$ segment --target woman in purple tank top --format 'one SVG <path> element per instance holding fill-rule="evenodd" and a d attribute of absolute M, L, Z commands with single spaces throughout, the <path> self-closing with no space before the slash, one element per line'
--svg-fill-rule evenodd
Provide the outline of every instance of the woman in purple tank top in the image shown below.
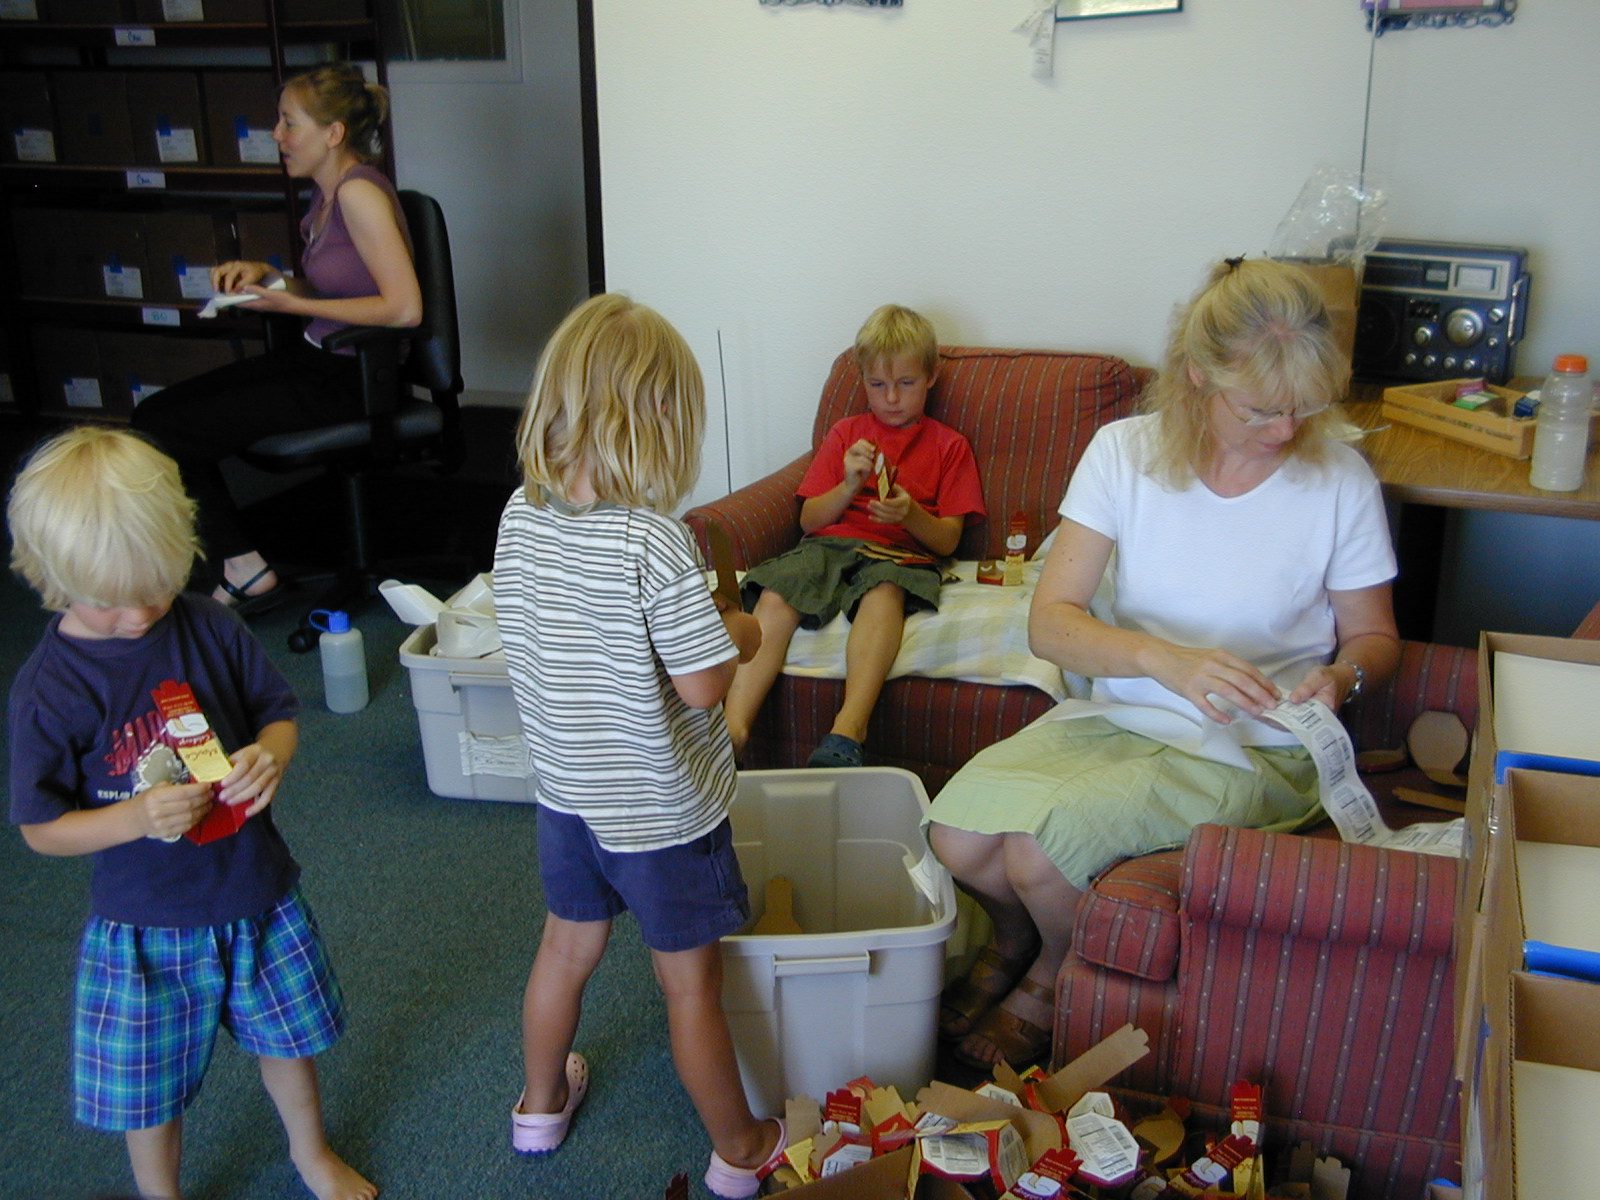
<path fill-rule="evenodd" d="M 278 578 L 243 527 L 220 471 L 220 461 L 264 437 L 328 424 L 361 415 L 359 372 L 352 351 L 330 352 L 320 347 L 324 336 L 347 325 L 411 327 L 421 322 L 422 302 L 404 218 L 392 183 L 373 165 L 381 156 L 381 128 L 387 116 L 388 94 L 350 63 L 328 64 L 288 80 L 281 92 L 274 138 L 290 178 L 310 180 L 316 189 L 300 228 L 303 242 L 301 275 L 291 278 L 264 262 L 228 261 L 212 269 L 210 282 L 219 293 L 249 293 L 251 310 L 307 317 L 306 339 L 292 346 L 226 366 L 163 389 L 136 407 L 132 424 L 158 441 L 180 464 L 188 488 L 199 503 L 201 531 L 211 562 L 221 564 L 214 597 L 246 614 L 266 608 L 282 597 Z"/>

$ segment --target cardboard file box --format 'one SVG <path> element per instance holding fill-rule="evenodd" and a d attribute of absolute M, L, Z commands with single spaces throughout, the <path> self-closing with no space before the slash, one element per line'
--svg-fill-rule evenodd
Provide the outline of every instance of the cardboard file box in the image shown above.
<path fill-rule="evenodd" d="M 266 20 L 266 0 L 135 0 L 135 15 L 137 20 L 146 23 L 177 23 L 202 21 L 212 23 L 260 23 Z"/>
<path fill-rule="evenodd" d="M 50 163 L 58 161 L 59 153 L 56 120 L 46 72 L 40 71 L 7 71 L 0 71 L 0 162 L 17 163 Z"/>
<path fill-rule="evenodd" d="M 158 166 L 203 164 L 209 160 L 204 132 L 198 77 L 194 72 L 170 71 L 129 72 L 126 82 L 134 163 Z"/>
<path fill-rule="evenodd" d="M 147 265 L 146 296 L 154 301 L 173 302 L 184 300 L 204 301 L 212 295 L 210 272 L 214 266 L 235 257 L 231 221 L 225 214 L 174 210 L 144 214 L 141 220 L 145 242 L 145 260 Z"/>
<path fill-rule="evenodd" d="M 86 24 L 119 23 L 127 20 L 131 13 L 131 8 L 127 0 L 37 0 L 42 19 L 56 23 L 77 23 Z"/>
<path fill-rule="evenodd" d="M 40 400 L 40 412 L 79 419 L 109 414 L 100 383 L 100 367 L 95 334 L 92 330 L 35 324 L 30 331 Z"/>
<path fill-rule="evenodd" d="M 295 263 L 290 224 L 283 211 L 257 211 L 241 210 L 235 214 L 234 224 L 239 248 L 238 255 L 240 259 L 267 263 L 280 272 L 293 273 Z"/>
<path fill-rule="evenodd" d="M 87 165 L 126 164 L 133 162 L 133 142 L 127 102 L 126 73 L 118 71 L 84 71 L 52 71 L 49 77 L 51 92 L 55 99 L 59 139 L 58 154 L 61 162 Z"/>
<path fill-rule="evenodd" d="M 97 336 L 102 392 L 108 409 L 131 412 L 140 402 L 170 385 L 236 361 L 242 351 L 241 345 L 232 339 L 173 336 L 159 334 L 101 331 Z"/>
<path fill-rule="evenodd" d="M 77 213 L 53 208 L 16 207 L 11 212 L 12 233 L 17 262 L 19 288 L 24 295 L 59 298 L 85 298 L 89 296 L 87 275 L 80 270 L 72 245 Z"/>
<path fill-rule="evenodd" d="M 271 73 L 263 71 L 207 71 L 201 74 L 201 88 L 208 131 L 208 144 L 211 164 L 217 166 L 277 166 L 280 162 L 280 155 L 271 135 L 277 120 L 277 86 Z"/>
<path fill-rule="evenodd" d="M 863 1074 L 908 1096 L 933 1079 L 939 1003 L 946 947 L 956 921 L 955 892 L 948 873 L 933 860 L 919 827 L 929 801 L 918 777 L 893 767 L 850 769 L 740 772 L 731 818 L 735 846 L 756 921 L 760 918 L 767 882 L 778 875 L 790 880 L 801 934 L 759 935 L 749 932 L 723 938 L 723 1001 L 749 1102 L 757 1113 L 782 1113 L 785 1098 L 802 1094 L 818 1098 Z M 913 875 L 913 864 L 924 867 L 927 893 Z"/>

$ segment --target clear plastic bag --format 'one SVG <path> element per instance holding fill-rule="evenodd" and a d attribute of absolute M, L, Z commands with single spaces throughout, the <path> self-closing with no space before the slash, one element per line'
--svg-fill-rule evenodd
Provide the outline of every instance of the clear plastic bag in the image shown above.
<path fill-rule="evenodd" d="M 1384 192 L 1356 172 L 1323 163 L 1314 170 L 1274 233 L 1266 254 L 1270 258 L 1303 262 L 1352 266 L 1359 274 L 1361 263 L 1379 240 L 1385 220 L 1386 198 Z"/>

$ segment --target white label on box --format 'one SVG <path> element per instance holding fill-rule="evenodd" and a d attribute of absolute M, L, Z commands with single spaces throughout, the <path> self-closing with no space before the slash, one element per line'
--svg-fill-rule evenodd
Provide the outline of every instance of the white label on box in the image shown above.
<path fill-rule="evenodd" d="M 841 1142 L 823 1161 L 821 1168 L 821 1177 L 826 1178 L 853 1168 L 870 1160 L 872 1156 L 871 1147 L 849 1142 Z"/>
<path fill-rule="evenodd" d="M 0 0 L 0 19 L 7 20 L 27 20 L 36 21 L 40 19 L 36 0 Z"/>
<path fill-rule="evenodd" d="M 114 30 L 114 42 L 116 46 L 139 47 L 146 47 L 156 45 L 155 31 L 148 27 L 120 27 Z"/>
<path fill-rule="evenodd" d="M 193 128 L 174 128 L 164 132 L 158 131 L 157 136 L 158 157 L 162 163 L 194 163 L 198 161 L 196 133 Z"/>
<path fill-rule="evenodd" d="M 178 310 L 174 308 L 148 307 L 142 309 L 142 323 L 148 325 L 170 327 L 177 328 L 180 324 L 180 315 Z"/>
<path fill-rule="evenodd" d="M 163 18 L 169 22 L 198 21 L 204 20 L 204 16 L 202 0 L 162 0 Z"/>
<path fill-rule="evenodd" d="M 94 377 L 68 377 L 63 380 L 63 393 L 67 406 L 85 408 L 89 407 L 98 408 L 104 407 L 101 395 L 99 380 Z"/>
<path fill-rule="evenodd" d="M 164 189 L 166 185 L 165 175 L 162 171 L 142 170 L 127 170 L 126 175 L 127 188 L 132 189 Z"/>
<path fill-rule="evenodd" d="M 280 158 L 280 152 L 270 129 L 250 129 L 237 139 L 240 161 L 246 163 L 278 164 Z"/>
<path fill-rule="evenodd" d="M 19 162 L 57 162 L 54 141 L 53 131 L 48 129 L 26 128 L 14 129 L 14 141 L 16 156 Z"/>
<path fill-rule="evenodd" d="M 10 405 L 15 403 L 15 396 L 11 377 L 9 373 L 0 373 L 0 404 Z"/>
<path fill-rule="evenodd" d="M 176 272 L 182 298 L 205 300 L 210 298 L 213 292 L 210 280 L 211 266 L 186 266 Z"/>
<path fill-rule="evenodd" d="M 117 265 L 104 265 L 102 271 L 106 296 L 127 299 L 139 299 L 143 297 L 141 268 L 135 267 L 128 267 Z"/>
<path fill-rule="evenodd" d="M 462 775 L 467 778 L 475 776 L 492 776 L 525 780 L 532 777 L 533 771 L 528 750 L 520 734 L 505 736 L 484 736 L 464 731 L 458 734 Z"/>
<path fill-rule="evenodd" d="M 162 385 L 156 384 L 146 384 L 134 377 L 130 377 L 130 391 L 134 405 L 138 405 L 146 399 L 162 390 Z"/>

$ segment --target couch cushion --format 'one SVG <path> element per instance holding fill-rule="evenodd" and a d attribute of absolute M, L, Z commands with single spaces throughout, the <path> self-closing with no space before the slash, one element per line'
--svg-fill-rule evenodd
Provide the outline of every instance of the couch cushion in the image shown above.
<path fill-rule="evenodd" d="M 1171 978 L 1176 970 L 1180 937 L 1179 904 L 1185 851 L 1178 849 L 1129 859 L 1111 866 L 1095 881 L 1079 909 L 1074 932 L 1073 950 L 1086 962 L 1157 982 Z"/>
<path fill-rule="evenodd" d="M 1138 376 L 1123 359 L 1107 355 L 991 348 L 941 347 L 939 375 L 928 401 L 926 414 L 955 428 L 970 440 L 978 464 L 989 519 L 967 527 L 955 556 L 962 559 L 1002 558 L 1010 516 L 1020 511 L 1028 517 L 1030 551 L 1059 521 L 1057 511 L 1070 475 L 1097 428 L 1114 419 L 1131 415 L 1139 388 Z M 865 391 L 851 350 L 836 358 L 821 396 L 813 431 L 813 450 L 838 419 L 867 409 Z"/>

